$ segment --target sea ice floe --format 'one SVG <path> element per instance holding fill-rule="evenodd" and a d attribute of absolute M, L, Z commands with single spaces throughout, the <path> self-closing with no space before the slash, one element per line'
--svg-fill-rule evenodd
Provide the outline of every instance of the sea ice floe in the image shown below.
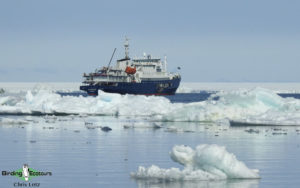
<path fill-rule="evenodd" d="M 242 90 L 227 92 L 220 92 L 212 96 L 209 100 L 202 102 L 198 102 L 186 104 L 179 104 L 168 113 L 161 116 L 161 119 L 165 121 L 212 121 L 227 125 L 226 120 L 234 120 L 240 122 L 254 122 L 262 124 L 291 125 L 300 125 L 300 100 L 289 98 L 282 98 L 275 93 L 269 90 L 261 88 L 257 88 L 252 90 Z M 219 97 L 219 101 L 212 100 L 215 96 Z"/>
<path fill-rule="evenodd" d="M 234 120 L 240 122 L 251 122 L 263 124 L 290 125 L 300 125 L 300 100 L 289 98 L 282 98 L 272 91 L 261 88 L 257 88 L 252 90 L 241 90 L 226 92 L 220 92 L 213 95 L 207 101 L 190 103 L 171 103 L 167 98 L 161 97 L 149 96 L 123 95 L 107 93 L 99 90 L 99 96 L 95 97 L 69 96 L 62 96 L 52 91 L 44 90 L 32 91 L 28 91 L 26 95 L 14 96 L 0 96 L 0 114 L 31 114 L 35 113 L 48 114 L 71 114 L 127 116 L 138 116 L 147 118 L 147 121 L 202 121 L 215 122 L 219 125 L 228 125 L 229 120 Z M 219 100 L 213 100 L 217 96 Z"/>
<path fill-rule="evenodd" d="M 4 125 L 16 125 L 27 124 L 30 122 L 23 120 L 17 119 L 5 118 L 1 118 L 0 121 L 0 126 L 1 124 Z"/>
<path fill-rule="evenodd" d="M 153 165 L 147 168 L 142 166 L 139 167 L 137 171 L 130 174 L 132 178 L 139 179 L 144 179 L 158 181 L 175 181 L 198 180 L 213 180 L 236 179 L 255 179 L 260 178 L 258 170 L 254 169 L 250 169 L 242 162 L 236 159 L 236 156 L 233 154 L 228 152 L 225 147 L 216 145 L 211 145 L 203 144 L 197 146 L 195 150 L 187 146 L 181 145 L 175 145 L 170 153 L 170 156 L 173 161 L 183 165 L 183 169 L 181 170 L 178 168 L 172 168 L 166 169 Z"/>

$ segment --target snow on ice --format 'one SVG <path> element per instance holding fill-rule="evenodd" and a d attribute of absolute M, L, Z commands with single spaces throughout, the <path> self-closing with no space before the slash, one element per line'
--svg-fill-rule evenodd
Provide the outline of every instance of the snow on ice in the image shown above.
<path fill-rule="evenodd" d="M 149 96 L 123 95 L 107 93 L 99 91 L 99 96 L 95 97 L 69 96 L 62 96 L 53 91 L 44 89 L 36 90 L 29 90 L 26 94 L 22 93 L 18 95 L 4 96 L 0 96 L 0 114 L 32 114 L 36 113 L 47 114 L 55 114 L 59 113 L 70 114 L 114 115 L 121 116 L 150 116 L 152 121 L 201 121 L 224 122 L 231 120 L 242 122 L 250 122 L 266 124 L 287 125 L 300 125 L 300 100 L 289 98 L 283 98 L 279 96 L 273 91 L 261 88 L 256 88 L 251 90 L 239 90 L 223 92 L 219 92 L 213 95 L 207 101 L 190 103 L 171 103 L 168 99 L 163 97 Z M 220 100 L 213 100 L 216 96 Z"/>
<path fill-rule="evenodd" d="M 164 181 L 176 181 L 199 180 L 214 180 L 237 179 L 255 179 L 260 178 L 258 170 L 254 169 L 250 169 L 242 162 L 236 159 L 236 156 L 233 154 L 228 152 L 225 147 L 216 145 L 211 145 L 203 144 L 197 146 L 195 150 L 187 146 L 181 145 L 175 145 L 170 153 L 170 156 L 173 161 L 183 165 L 183 170 L 176 168 L 164 169 L 157 166 L 153 165 L 148 168 L 141 166 L 139 167 L 137 172 L 130 173 L 132 178 L 138 179 L 142 179 Z"/>

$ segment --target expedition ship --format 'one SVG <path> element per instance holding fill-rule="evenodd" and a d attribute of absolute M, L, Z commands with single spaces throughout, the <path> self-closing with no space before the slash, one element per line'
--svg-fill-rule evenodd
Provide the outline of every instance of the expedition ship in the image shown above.
<path fill-rule="evenodd" d="M 165 56 L 164 62 L 160 60 L 162 59 L 153 58 L 149 55 L 146 55 L 142 58 L 135 58 L 131 59 L 129 56 L 129 43 L 127 37 L 124 44 L 125 50 L 125 57 L 116 61 L 116 66 L 112 67 L 110 65 L 114 55 L 116 48 L 114 51 L 107 67 L 103 67 L 99 70 L 96 69 L 94 72 L 88 74 L 84 73 L 83 77 L 84 77 L 83 85 L 79 89 L 85 91 L 90 95 L 98 95 L 98 90 L 113 93 L 127 94 L 150 95 L 173 95 L 176 91 L 179 86 L 181 79 L 180 73 L 173 73 L 167 72 L 167 61 Z"/>

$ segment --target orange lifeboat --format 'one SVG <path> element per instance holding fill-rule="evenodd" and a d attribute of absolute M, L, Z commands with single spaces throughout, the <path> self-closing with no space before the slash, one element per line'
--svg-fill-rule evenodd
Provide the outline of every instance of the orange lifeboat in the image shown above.
<path fill-rule="evenodd" d="M 136 72 L 136 68 L 135 67 L 133 68 L 127 66 L 125 70 L 126 73 L 129 74 L 135 74 Z"/>

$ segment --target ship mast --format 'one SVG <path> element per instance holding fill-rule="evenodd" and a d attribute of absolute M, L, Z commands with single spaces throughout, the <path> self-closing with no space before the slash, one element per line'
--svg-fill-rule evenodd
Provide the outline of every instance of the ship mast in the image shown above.
<path fill-rule="evenodd" d="M 109 63 L 107 67 L 107 70 L 109 70 L 110 65 L 116 50 L 116 48 L 115 48 L 111 57 Z"/>
<path fill-rule="evenodd" d="M 129 40 L 126 36 L 125 38 L 125 44 L 124 42 L 125 51 L 125 59 L 129 59 Z"/>
<path fill-rule="evenodd" d="M 164 71 L 167 72 L 167 56 L 165 54 L 164 59 Z"/>
<path fill-rule="evenodd" d="M 108 65 L 107 68 L 106 75 L 107 73 L 107 82 L 108 84 L 109 76 L 109 71 L 110 65 L 116 50 L 116 48 L 115 48 L 112 55 Z"/>

